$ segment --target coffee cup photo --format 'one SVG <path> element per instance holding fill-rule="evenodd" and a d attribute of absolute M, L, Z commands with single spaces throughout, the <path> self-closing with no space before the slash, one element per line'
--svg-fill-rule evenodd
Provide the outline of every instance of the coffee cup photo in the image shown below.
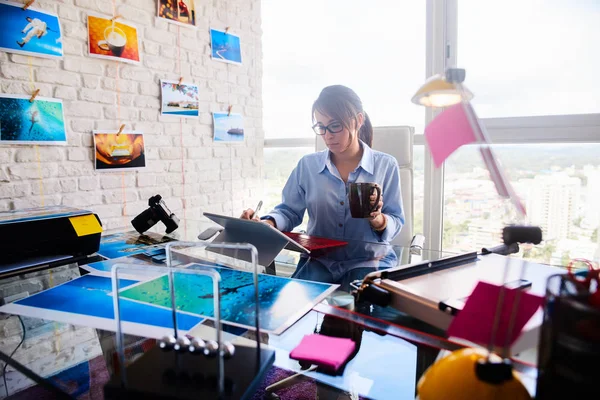
<path fill-rule="evenodd" d="M 352 218 L 370 218 L 372 212 L 376 211 L 380 201 L 382 192 L 381 187 L 376 183 L 363 182 L 359 183 L 350 183 L 348 187 L 348 199 Z M 370 196 L 376 192 L 377 196 L 375 202 L 371 203 Z"/>
<path fill-rule="evenodd" d="M 97 15 L 89 14 L 87 18 L 88 40 L 88 49 L 90 57 L 107 59 L 117 59 L 120 61 L 135 64 L 140 64 L 140 58 L 139 37 L 137 28 L 130 23 L 123 21 L 116 22 L 114 19 L 105 18 Z"/>
<path fill-rule="evenodd" d="M 125 48 L 127 39 L 125 34 L 120 28 L 112 26 L 108 26 L 104 31 L 104 40 L 100 40 L 97 44 L 100 49 L 106 51 L 111 51 L 114 56 L 119 57 L 121 56 Z"/>

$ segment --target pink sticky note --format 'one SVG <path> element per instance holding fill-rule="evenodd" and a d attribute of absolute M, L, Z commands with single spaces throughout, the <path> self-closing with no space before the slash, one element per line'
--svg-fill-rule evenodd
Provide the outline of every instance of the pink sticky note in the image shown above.
<path fill-rule="evenodd" d="M 449 336 L 459 337 L 483 345 L 488 345 L 491 339 L 492 331 L 500 290 L 500 286 L 484 282 L 479 282 L 467 300 L 463 308 L 453 320 L 447 332 Z M 521 292 L 518 300 L 516 316 L 514 318 L 514 323 L 508 344 L 512 345 L 520 335 L 524 326 L 543 303 L 542 297 L 525 292 Z M 502 308 L 494 345 L 503 348 L 507 342 L 508 333 L 515 297 L 519 289 L 505 289 L 503 296 Z"/>
<path fill-rule="evenodd" d="M 469 123 L 462 103 L 457 104 L 449 107 L 436 117 L 425 129 L 425 136 L 435 164 L 437 168 L 445 161 L 448 156 L 461 146 L 475 141 L 476 137 Z"/>
<path fill-rule="evenodd" d="M 350 339 L 344 338 L 333 337 L 317 334 L 305 335 L 300 343 L 290 354 L 290 358 L 300 361 L 306 361 L 331 371 L 336 372 L 340 367 L 344 365 L 355 349 L 355 342 Z"/>

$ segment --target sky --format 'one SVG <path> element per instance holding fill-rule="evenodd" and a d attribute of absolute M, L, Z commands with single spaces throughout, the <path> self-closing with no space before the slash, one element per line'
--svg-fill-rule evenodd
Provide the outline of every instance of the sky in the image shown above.
<path fill-rule="evenodd" d="M 411 104 L 410 99 L 425 79 L 425 1 L 403 0 L 306 0 L 300 3 L 289 0 L 262 0 L 263 56 L 263 93 L 265 138 L 312 137 L 310 108 L 323 87 L 334 84 L 343 84 L 354 89 L 362 99 L 365 111 L 369 114 L 375 126 L 396 125 L 414 125 L 417 134 L 422 133 L 424 122 L 424 108 Z M 524 1 L 458 0 L 458 66 L 467 69 L 466 85 L 475 93 L 474 106 L 480 117 L 494 117 L 594 113 L 600 113 L 600 80 L 596 78 L 600 67 L 600 0 L 530 0 Z"/>

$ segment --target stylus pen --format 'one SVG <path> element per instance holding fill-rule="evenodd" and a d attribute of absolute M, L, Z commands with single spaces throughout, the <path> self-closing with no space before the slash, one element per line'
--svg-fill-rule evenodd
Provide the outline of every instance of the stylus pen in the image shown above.
<path fill-rule="evenodd" d="M 254 219 L 254 218 L 262 206 L 263 203 L 262 200 L 260 200 L 255 210 L 250 219 Z"/>

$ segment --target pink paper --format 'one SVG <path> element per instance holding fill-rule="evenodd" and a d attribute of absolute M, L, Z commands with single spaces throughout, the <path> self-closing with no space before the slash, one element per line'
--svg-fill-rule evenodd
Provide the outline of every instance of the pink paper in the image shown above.
<path fill-rule="evenodd" d="M 425 129 L 425 136 L 436 167 L 439 167 L 447 158 L 451 154 L 462 145 L 468 144 L 476 141 L 476 136 L 468 121 L 463 105 L 460 103 L 449 107 L 436 117 Z"/>
<path fill-rule="evenodd" d="M 352 340 L 345 338 L 332 337 L 318 334 L 305 335 L 300 343 L 290 354 L 290 358 L 300 361 L 307 361 L 320 367 L 324 367 L 330 371 L 335 372 L 342 366 L 343 366 L 355 349 L 355 344 Z"/>
<path fill-rule="evenodd" d="M 453 320 L 447 332 L 448 335 L 465 339 L 486 346 L 490 343 L 498 299 L 500 292 L 500 286 L 480 281 L 467 300 L 463 308 Z M 508 344 L 511 345 L 516 341 L 525 325 L 543 303 L 542 297 L 525 292 L 520 293 L 514 323 Z M 505 289 L 503 298 L 501 315 L 494 343 L 498 347 L 504 347 L 507 343 L 508 332 L 514 300 L 519 289 Z"/>

